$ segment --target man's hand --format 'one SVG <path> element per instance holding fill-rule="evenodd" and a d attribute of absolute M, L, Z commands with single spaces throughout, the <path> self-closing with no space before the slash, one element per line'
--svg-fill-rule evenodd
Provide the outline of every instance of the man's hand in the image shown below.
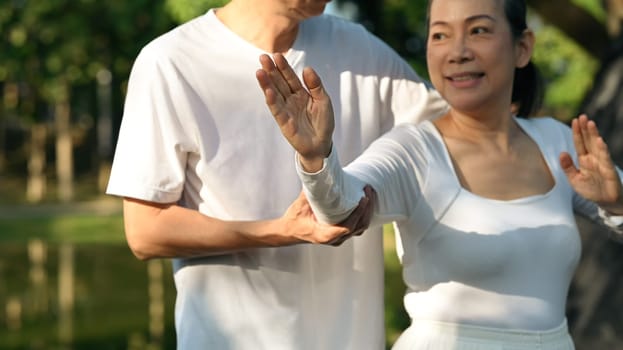
<path fill-rule="evenodd" d="M 368 228 L 373 212 L 373 204 L 376 199 L 376 193 L 369 185 L 364 188 L 365 195 L 360 201 L 358 207 L 345 220 L 338 224 L 332 225 L 319 223 L 316 219 L 310 206 L 303 192 L 299 196 L 291 205 L 284 214 L 282 218 L 285 222 L 287 234 L 296 238 L 303 242 L 338 246 L 351 237 L 360 235 Z"/>
<path fill-rule="evenodd" d="M 360 202 L 358 206 L 353 213 L 343 221 L 336 225 L 348 228 L 349 229 L 349 233 L 330 243 L 331 245 L 338 246 L 348 239 L 354 236 L 358 236 L 364 233 L 368 229 L 374 210 L 374 204 L 376 201 L 376 193 L 371 186 L 367 185 L 364 188 L 365 197 L 361 199 L 368 199 L 365 203 Z"/>

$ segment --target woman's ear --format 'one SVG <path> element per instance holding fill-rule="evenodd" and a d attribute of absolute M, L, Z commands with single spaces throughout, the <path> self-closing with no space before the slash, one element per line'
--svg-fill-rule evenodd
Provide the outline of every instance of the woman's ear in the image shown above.
<path fill-rule="evenodd" d="M 529 29 L 525 29 L 517 43 L 516 66 L 518 68 L 522 68 L 526 66 L 530 62 L 532 54 L 534 48 L 535 40 L 534 32 Z"/>

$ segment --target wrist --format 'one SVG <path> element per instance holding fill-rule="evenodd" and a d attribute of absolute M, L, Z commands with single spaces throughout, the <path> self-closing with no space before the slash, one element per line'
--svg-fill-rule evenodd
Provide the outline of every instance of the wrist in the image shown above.
<path fill-rule="evenodd" d="M 257 229 L 255 232 L 259 233 L 258 239 L 260 239 L 267 247 L 277 247 L 294 245 L 304 242 L 290 232 L 294 226 L 289 218 L 285 217 L 278 218 L 264 221 L 261 224 L 261 228 Z"/>
<path fill-rule="evenodd" d="M 623 214 L 623 196 L 619 195 L 618 195 L 616 199 L 612 201 L 604 202 L 599 202 L 597 203 L 600 208 L 611 215 L 618 216 L 622 216 Z"/>
<path fill-rule="evenodd" d="M 298 156 L 299 162 L 302 168 L 306 172 L 311 173 L 315 173 L 323 169 L 324 165 L 324 160 L 329 157 L 332 151 L 332 143 L 330 143 L 325 147 L 325 151 L 320 152 L 319 154 L 309 155 L 303 155 L 299 153 Z"/>
<path fill-rule="evenodd" d="M 621 205 L 599 205 L 599 207 L 607 213 L 613 216 L 623 216 L 623 206 Z"/>
<path fill-rule="evenodd" d="M 305 172 L 310 173 L 315 173 L 319 171 L 323 168 L 324 164 L 324 158 L 312 157 L 311 158 L 307 157 L 303 157 L 299 155 L 299 161 L 302 168 Z"/>

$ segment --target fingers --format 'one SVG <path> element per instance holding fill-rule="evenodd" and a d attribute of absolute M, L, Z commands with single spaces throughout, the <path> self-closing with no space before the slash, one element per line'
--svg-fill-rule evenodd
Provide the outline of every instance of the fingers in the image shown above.
<path fill-rule="evenodd" d="M 369 185 L 364 186 L 364 192 L 368 200 L 367 205 L 356 230 L 355 235 L 361 235 L 369 227 L 374 211 L 374 206 L 376 202 L 376 191 Z"/>
<path fill-rule="evenodd" d="M 318 100 L 327 98 L 327 95 L 322 85 L 321 79 L 315 71 L 311 67 L 306 67 L 303 71 L 303 80 L 313 100 Z"/>
<path fill-rule="evenodd" d="M 600 163 L 605 165 L 613 162 L 612 161 L 608 147 L 601 136 L 594 121 L 588 119 L 587 115 L 583 114 L 571 122 L 571 128 L 573 132 L 573 140 L 578 156 L 579 157 L 590 154 Z"/>
<path fill-rule="evenodd" d="M 344 234 L 340 235 L 333 240 L 327 243 L 329 245 L 337 247 L 344 243 L 345 241 L 352 237 L 352 234 Z"/>
<path fill-rule="evenodd" d="M 596 125 L 594 121 L 589 121 L 587 125 L 588 133 L 590 134 L 591 142 L 591 150 L 596 158 L 596 159 L 600 165 L 611 167 L 614 169 L 614 165 L 607 145 L 603 139 L 600 135 Z"/>
<path fill-rule="evenodd" d="M 340 223 L 334 226 L 343 228 L 347 231 L 326 243 L 333 246 L 338 246 L 354 235 L 359 235 L 364 230 L 360 228 L 361 219 L 365 216 L 369 200 L 367 196 L 361 197 L 361 199 L 357 208 L 344 220 Z"/>
<path fill-rule="evenodd" d="M 597 158 L 599 163 L 605 166 L 610 168 L 616 174 L 615 166 L 609 151 L 608 147 L 603 138 L 599 137 L 598 138 L 595 145 Z"/>
<path fill-rule="evenodd" d="M 339 224 L 339 226 L 346 227 L 351 234 L 357 231 L 360 224 L 361 219 L 365 216 L 369 201 L 369 197 L 365 196 L 361 198 L 357 207 L 348 217 Z"/>
<path fill-rule="evenodd" d="M 262 55 L 262 57 L 260 57 L 260 61 L 262 61 L 262 69 L 256 70 L 256 78 L 265 96 L 266 103 L 269 108 L 274 116 L 278 115 L 282 105 L 284 104 L 284 100 L 281 94 L 278 93 L 278 90 L 269 72 L 271 70 L 270 65 L 272 65 L 272 61 L 266 55 Z M 270 63 L 263 63 L 266 61 L 266 57 Z"/>
<path fill-rule="evenodd" d="M 579 120 L 583 115 L 578 118 L 573 119 L 571 124 L 573 139 L 577 154 L 580 156 L 587 154 L 587 151 L 581 129 Z"/>
<path fill-rule="evenodd" d="M 266 103 L 271 113 L 274 117 L 278 125 L 282 128 L 287 125 L 290 119 L 286 109 L 287 100 L 291 93 L 288 83 L 281 74 L 271 58 L 268 55 L 264 54 L 259 57 L 262 68 L 256 71 L 256 78 L 265 96 Z"/>
<path fill-rule="evenodd" d="M 376 199 L 376 193 L 371 186 L 367 185 L 364 189 L 365 196 L 360 201 L 358 206 L 353 213 L 339 225 L 348 229 L 348 233 L 338 237 L 328 243 L 329 244 L 335 246 L 339 246 L 345 241 L 353 236 L 360 236 L 369 226 L 373 212 L 373 205 Z"/>
<path fill-rule="evenodd" d="M 572 121 L 572 128 L 574 144 L 575 145 L 578 156 L 586 155 L 590 153 L 595 154 L 601 150 L 600 143 L 603 143 L 596 125 L 594 121 L 588 119 L 587 115 L 583 114 Z"/>
<path fill-rule="evenodd" d="M 559 161 L 562 169 L 570 181 L 570 183 L 572 179 L 579 174 L 579 170 L 575 167 L 573 160 L 570 155 L 569 153 L 564 152 L 560 154 Z"/>
<path fill-rule="evenodd" d="M 278 66 L 276 62 L 268 56 L 268 55 L 264 54 L 260 56 L 260 63 L 263 69 L 267 74 L 276 89 L 277 94 L 278 92 L 285 100 L 292 93 L 292 89 L 289 82 L 283 74 L 282 69 Z M 285 59 L 282 55 L 275 55 L 275 57 L 279 56 L 281 59 L 281 67 L 289 67 L 289 65 Z M 300 81 L 298 84 L 300 85 Z"/>
<path fill-rule="evenodd" d="M 284 81 L 287 85 L 289 92 L 293 93 L 297 93 L 299 91 L 304 89 L 299 78 L 289 64 L 285 58 L 282 54 L 277 53 L 273 56 L 275 64 L 278 69 L 280 74 Z"/>

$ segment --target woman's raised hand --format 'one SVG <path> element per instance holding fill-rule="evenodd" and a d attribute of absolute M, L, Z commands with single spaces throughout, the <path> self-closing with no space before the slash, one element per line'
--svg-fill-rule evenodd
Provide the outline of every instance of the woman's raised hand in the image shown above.
<path fill-rule="evenodd" d="M 575 166 L 571 157 L 568 153 L 562 153 L 560 157 L 560 163 L 571 185 L 577 193 L 587 199 L 595 202 L 605 209 L 615 214 L 623 215 L 623 190 L 620 179 L 606 144 L 599 134 L 596 124 L 585 115 L 581 115 L 572 121 L 572 132 L 578 160 L 578 167 Z"/>
<path fill-rule="evenodd" d="M 267 104 L 283 135 L 299 154 L 301 164 L 306 171 L 314 172 L 322 169 L 323 159 L 331 152 L 332 140 L 332 135 L 334 127 L 333 111 L 330 99 L 323 88 L 320 78 L 312 68 L 305 68 L 302 75 L 305 88 L 282 54 L 275 54 L 272 59 L 264 53 L 260 58 L 261 68 L 256 73 L 256 77 L 265 96 Z"/>

